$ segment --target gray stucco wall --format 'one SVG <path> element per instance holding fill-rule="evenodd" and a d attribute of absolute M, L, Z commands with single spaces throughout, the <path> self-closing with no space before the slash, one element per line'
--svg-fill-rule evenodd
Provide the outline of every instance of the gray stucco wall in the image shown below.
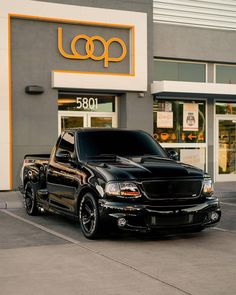
<path fill-rule="evenodd" d="M 152 10 L 153 2 L 152 0 L 110 0 L 112 1 L 106 0 L 32 0 L 35 1 L 46 2 L 73 5 L 92 7 L 96 7 L 110 9 L 123 10 L 130 11 L 145 12 L 150 13 L 150 10 Z M 152 19 L 152 12 L 151 14 L 151 21 Z"/>
<path fill-rule="evenodd" d="M 154 55 L 156 57 L 191 60 L 236 63 L 236 55 L 234 49 L 236 45 L 236 36 L 235 31 L 222 30 L 202 28 L 182 26 L 164 24 L 154 23 L 154 41 L 153 45 Z"/>
<path fill-rule="evenodd" d="M 42 27 L 45 23 L 23 20 L 13 19 L 11 22 L 11 53 L 12 75 L 12 105 L 13 149 L 13 188 L 16 188 L 19 182 L 19 173 L 24 154 L 33 153 L 48 153 L 57 137 L 57 90 L 51 88 L 51 81 L 52 57 L 49 53 L 51 41 L 49 35 L 43 33 Z M 27 95 L 24 90 L 27 85 L 41 85 L 46 91 L 41 95 Z"/>
<path fill-rule="evenodd" d="M 58 89 L 51 89 L 51 71 L 54 69 L 63 69 L 63 66 L 68 65 L 68 60 L 63 60 L 60 56 L 58 52 L 56 40 L 54 37 L 55 23 L 50 23 L 31 20 L 11 19 L 11 53 L 12 75 L 12 98 L 13 142 L 13 188 L 17 188 L 19 184 L 19 178 L 20 168 L 25 154 L 36 153 L 49 153 L 56 140 L 58 131 L 58 108 L 57 103 L 58 93 Z M 138 93 L 134 92 L 129 92 L 119 93 L 119 117 L 118 126 L 134 129 L 142 129 L 152 133 L 152 126 L 153 122 L 152 113 L 152 97 L 150 93 L 152 66 L 152 1 L 143 0 L 121 1 L 111 0 L 113 1 L 46 1 L 53 2 L 86 6 L 145 12 L 148 16 L 148 90 L 141 99 Z M 32 95 L 26 94 L 24 90 L 27 85 L 41 85 L 46 91 L 40 95 Z M 119 69 L 121 72 L 127 70 L 127 62 Z M 91 63 L 89 66 L 92 71 L 93 66 Z M 78 87 L 78 91 L 83 90 Z"/>

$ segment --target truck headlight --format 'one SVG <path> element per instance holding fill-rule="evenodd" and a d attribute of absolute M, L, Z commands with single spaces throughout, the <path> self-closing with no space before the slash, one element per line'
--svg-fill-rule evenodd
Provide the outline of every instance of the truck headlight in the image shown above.
<path fill-rule="evenodd" d="M 213 183 L 211 179 L 209 178 L 205 178 L 203 182 L 203 194 L 210 195 L 212 195 L 214 192 Z"/>
<path fill-rule="evenodd" d="M 105 190 L 106 194 L 112 196 L 118 196 L 123 197 L 136 198 L 141 196 L 141 194 L 136 184 L 129 182 L 111 182 L 107 184 Z"/>

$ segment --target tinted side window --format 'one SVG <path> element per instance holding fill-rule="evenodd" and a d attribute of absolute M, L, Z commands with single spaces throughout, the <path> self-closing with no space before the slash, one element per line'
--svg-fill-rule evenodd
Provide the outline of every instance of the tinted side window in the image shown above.
<path fill-rule="evenodd" d="M 62 137 L 58 147 L 57 149 L 57 153 L 61 151 L 67 151 L 71 153 L 72 157 L 73 157 L 74 151 L 74 134 L 70 132 L 66 132 Z"/>

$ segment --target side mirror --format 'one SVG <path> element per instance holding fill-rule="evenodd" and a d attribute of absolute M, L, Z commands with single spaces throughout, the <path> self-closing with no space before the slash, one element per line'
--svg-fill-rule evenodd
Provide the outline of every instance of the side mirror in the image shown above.
<path fill-rule="evenodd" d="M 179 156 L 178 152 L 174 151 L 175 150 L 171 150 L 167 152 L 169 158 L 173 160 L 178 161 L 179 160 Z"/>
<path fill-rule="evenodd" d="M 71 155 L 69 151 L 62 150 L 57 152 L 55 158 L 56 156 L 57 161 L 65 163 L 68 163 L 72 161 Z"/>

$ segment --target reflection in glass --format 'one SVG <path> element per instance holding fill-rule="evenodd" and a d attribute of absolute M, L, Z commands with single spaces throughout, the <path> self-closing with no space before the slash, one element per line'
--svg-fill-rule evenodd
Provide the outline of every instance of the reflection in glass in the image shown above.
<path fill-rule="evenodd" d="M 175 151 L 177 152 L 179 156 L 178 160 L 184 163 L 189 164 L 196 167 L 206 171 L 206 148 L 196 148 L 182 147 L 180 148 L 165 148 L 166 151 Z"/>
<path fill-rule="evenodd" d="M 112 118 L 110 117 L 91 117 L 91 127 L 110 128 L 112 127 Z"/>
<path fill-rule="evenodd" d="M 155 60 L 154 61 L 154 80 L 157 81 L 167 80 L 174 81 L 180 81 L 205 82 L 206 78 L 205 71 L 206 73 L 205 64 L 195 63 L 179 62 L 175 61 Z"/>
<path fill-rule="evenodd" d="M 224 65 L 216 65 L 216 83 L 217 83 L 236 84 L 236 66 Z"/>
<path fill-rule="evenodd" d="M 236 149 L 235 151 L 236 145 L 236 122 L 231 120 L 220 120 L 219 123 L 219 131 L 218 162 L 218 173 L 221 174 L 235 174 L 236 172 Z"/>
<path fill-rule="evenodd" d="M 157 98 L 154 102 L 153 107 L 153 123 L 154 137 L 158 142 L 165 143 L 206 143 L 206 104 L 204 101 L 180 100 L 175 100 L 161 99 Z M 197 127 L 195 131 L 187 130 L 184 125 L 184 104 L 197 105 L 198 113 L 198 122 Z M 158 112 L 162 113 L 162 121 L 158 120 L 160 116 L 158 118 Z"/>
<path fill-rule="evenodd" d="M 59 93 L 58 102 L 58 110 L 61 111 L 73 111 L 94 112 L 115 112 L 115 96 L 107 95 L 92 95 L 68 93 Z"/>
<path fill-rule="evenodd" d="M 83 127 L 84 125 L 84 121 L 83 117 L 68 117 L 64 116 L 62 117 L 61 118 L 61 129 L 62 131 L 68 128 L 76 128 Z"/>
<path fill-rule="evenodd" d="M 235 116 L 236 112 L 236 103 L 228 102 L 216 102 L 216 114 L 234 114 Z"/>

